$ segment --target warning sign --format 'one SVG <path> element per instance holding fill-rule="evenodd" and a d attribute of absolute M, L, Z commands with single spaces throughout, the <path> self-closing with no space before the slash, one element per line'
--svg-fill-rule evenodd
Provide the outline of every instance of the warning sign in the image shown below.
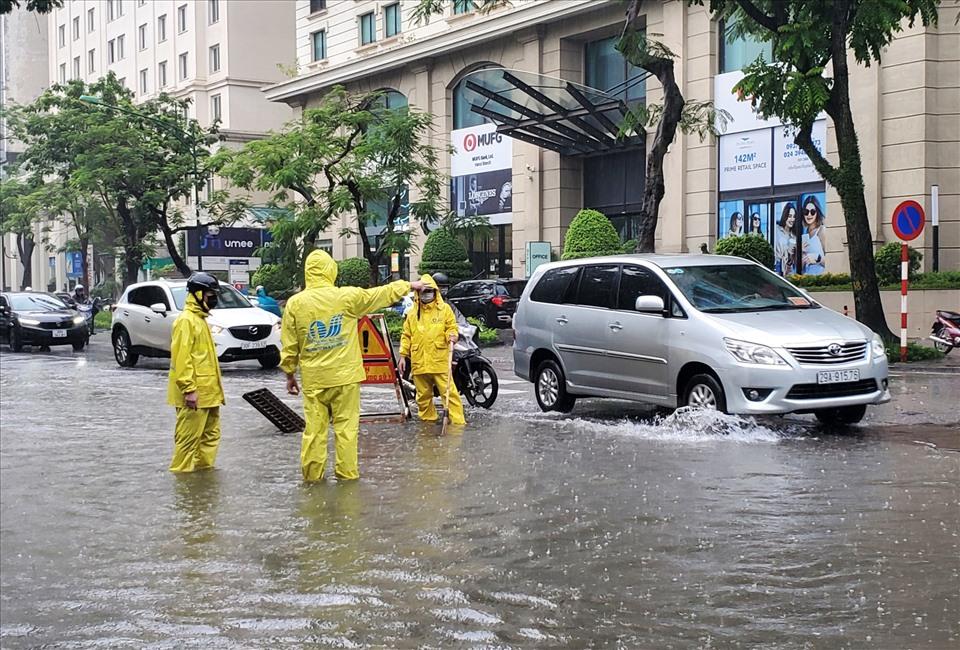
<path fill-rule="evenodd" d="M 364 368 L 366 375 L 366 379 L 362 382 L 365 384 L 392 384 L 396 382 L 396 374 L 395 374 L 392 360 L 377 360 L 373 361 L 365 361 Z"/>
<path fill-rule="evenodd" d="M 392 355 L 392 351 L 388 348 L 381 334 L 373 323 L 369 316 L 365 316 L 358 321 L 358 332 L 363 358 L 365 361 L 369 359 L 391 359 Z"/>

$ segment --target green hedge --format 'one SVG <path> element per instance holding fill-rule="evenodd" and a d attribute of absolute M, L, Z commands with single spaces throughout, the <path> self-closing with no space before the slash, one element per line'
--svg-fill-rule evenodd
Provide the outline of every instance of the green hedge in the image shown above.
<path fill-rule="evenodd" d="M 755 261 L 769 268 L 774 266 L 774 254 L 773 247 L 764 236 L 756 234 L 744 234 L 746 235 L 730 236 L 720 239 L 717 243 L 715 249 L 716 254 L 741 257 Z"/>
<path fill-rule="evenodd" d="M 623 254 L 623 245 L 616 230 L 608 218 L 603 214 L 594 210 L 584 209 L 579 211 L 573 220 L 565 236 L 562 260 L 570 260 L 596 256 Z"/>
<path fill-rule="evenodd" d="M 371 267 L 369 262 L 365 258 L 357 257 L 353 257 L 337 262 L 338 272 L 336 286 L 351 286 L 364 288 L 368 288 L 370 284 Z"/>
<path fill-rule="evenodd" d="M 423 247 L 422 258 L 417 271 L 422 274 L 434 274 L 440 272 L 445 273 L 450 278 L 451 285 L 472 277 L 472 267 L 468 259 L 467 251 L 455 234 L 444 228 L 440 228 L 430 233 Z"/>
<path fill-rule="evenodd" d="M 806 288 L 812 291 L 852 291 L 852 282 L 849 274 L 844 273 L 832 274 L 831 273 L 813 276 L 790 276 L 789 280 L 798 287 Z M 960 289 L 960 271 L 942 271 L 940 272 L 918 273 L 912 277 L 909 285 L 911 289 Z M 880 285 L 882 290 L 899 290 L 900 284 L 899 279 L 893 282 Z"/>
<path fill-rule="evenodd" d="M 944 355 L 934 348 L 912 342 L 907 344 L 907 362 L 933 360 L 942 358 Z M 886 346 L 886 351 L 889 362 L 895 363 L 900 361 L 900 347 L 899 343 L 893 343 Z"/>
<path fill-rule="evenodd" d="M 880 247 L 876 252 L 874 257 L 877 277 L 881 285 L 901 282 L 901 242 L 890 242 Z M 909 262 L 908 271 L 908 276 L 911 280 L 919 270 L 923 254 L 915 249 L 908 247 Z"/>

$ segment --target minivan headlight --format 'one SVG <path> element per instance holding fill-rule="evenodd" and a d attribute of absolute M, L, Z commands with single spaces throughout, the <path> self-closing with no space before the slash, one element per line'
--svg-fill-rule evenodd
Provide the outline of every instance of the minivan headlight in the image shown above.
<path fill-rule="evenodd" d="M 739 361 L 743 363 L 753 364 L 778 366 L 787 365 L 786 361 L 775 351 L 771 348 L 767 346 L 725 338 L 724 340 L 727 350 Z"/>
<path fill-rule="evenodd" d="M 879 335 L 874 334 L 871 345 L 872 353 L 874 359 L 886 357 L 886 350 L 883 341 Z"/>

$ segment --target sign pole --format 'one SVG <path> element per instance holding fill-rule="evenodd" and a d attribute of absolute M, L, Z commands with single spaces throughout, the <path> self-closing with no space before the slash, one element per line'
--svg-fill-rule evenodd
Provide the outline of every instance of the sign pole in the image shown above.
<path fill-rule="evenodd" d="M 939 185 L 931 185 L 931 214 L 932 236 L 933 255 L 932 262 L 932 270 L 935 272 L 939 271 Z"/>
<path fill-rule="evenodd" d="M 908 245 L 905 243 L 901 243 L 901 321 L 900 344 L 900 361 L 904 363 L 907 359 L 907 326 L 908 314 L 907 307 L 908 299 L 907 295 L 908 289 L 909 256 Z"/>

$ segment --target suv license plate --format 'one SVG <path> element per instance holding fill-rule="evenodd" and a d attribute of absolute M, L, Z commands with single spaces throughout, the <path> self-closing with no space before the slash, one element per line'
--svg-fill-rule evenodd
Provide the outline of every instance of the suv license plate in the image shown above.
<path fill-rule="evenodd" d="M 267 341 L 257 341 L 253 342 L 241 342 L 241 350 L 252 350 L 265 348 L 267 345 Z"/>
<path fill-rule="evenodd" d="M 53 330 L 51 335 L 55 338 L 66 338 L 68 333 L 66 330 Z"/>
<path fill-rule="evenodd" d="M 859 368 L 849 370 L 838 370 L 822 371 L 818 372 L 817 381 L 818 384 L 829 384 L 851 382 L 860 381 L 860 375 Z"/>

